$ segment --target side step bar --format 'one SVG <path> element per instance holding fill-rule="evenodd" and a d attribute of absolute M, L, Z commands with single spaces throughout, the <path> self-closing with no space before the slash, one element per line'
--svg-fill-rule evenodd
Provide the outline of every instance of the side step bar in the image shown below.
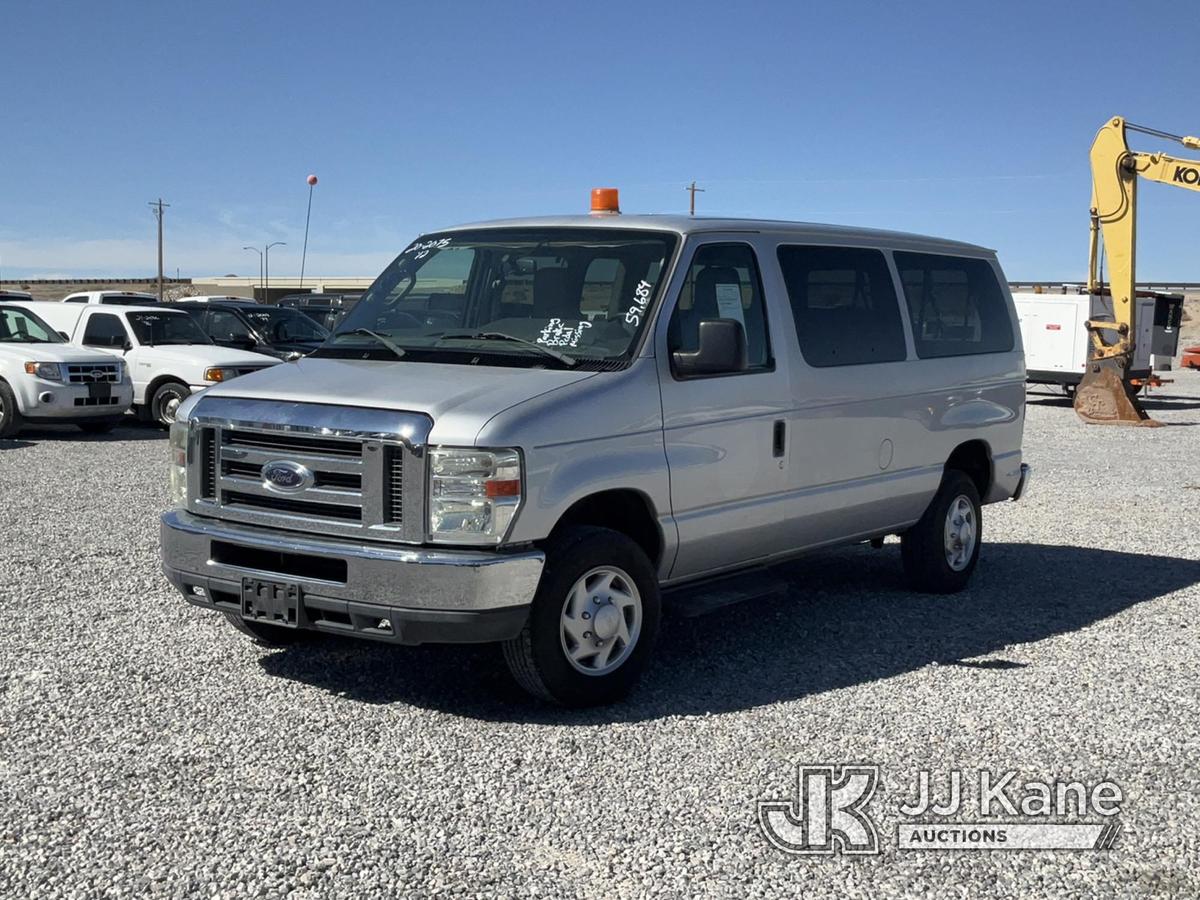
<path fill-rule="evenodd" d="M 683 585 L 665 590 L 663 596 L 664 607 L 669 611 L 687 618 L 694 618 L 743 601 L 781 595 L 787 592 L 788 583 L 785 579 L 766 570 L 752 569 L 723 577 L 710 582 Z"/>

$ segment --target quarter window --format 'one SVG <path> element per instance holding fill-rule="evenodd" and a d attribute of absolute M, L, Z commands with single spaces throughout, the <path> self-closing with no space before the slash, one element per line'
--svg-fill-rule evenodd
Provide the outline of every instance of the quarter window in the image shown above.
<path fill-rule="evenodd" d="M 988 260 L 896 251 L 894 257 L 900 275 L 911 320 L 917 353 L 922 359 L 1010 351 L 1014 345 L 1012 323 L 1005 297 L 993 268 Z"/>
<path fill-rule="evenodd" d="M 118 316 L 109 314 L 96 314 L 89 318 L 86 325 L 83 340 L 84 345 L 113 348 L 123 348 L 128 338 L 123 324 Z"/>
<path fill-rule="evenodd" d="M 772 364 L 761 281 L 754 251 L 750 246 L 743 244 L 708 244 L 697 248 L 668 328 L 668 350 L 692 352 L 698 350 L 700 321 L 712 319 L 732 319 L 742 324 L 747 342 L 747 365 L 749 369 L 769 368 Z"/>
<path fill-rule="evenodd" d="M 882 251 L 869 249 L 814 246 L 780 246 L 778 256 L 789 298 L 800 348 L 806 363 L 816 367 L 825 367 L 901 361 L 907 356 L 903 327 L 893 280 Z"/>

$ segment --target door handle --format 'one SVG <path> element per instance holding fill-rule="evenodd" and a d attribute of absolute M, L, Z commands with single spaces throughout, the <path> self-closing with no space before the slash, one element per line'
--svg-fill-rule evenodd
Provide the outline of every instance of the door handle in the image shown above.
<path fill-rule="evenodd" d="M 785 448 L 785 422 L 782 420 L 775 420 L 773 428 L 773 457 L 780 458 L 784 456 Z"/>

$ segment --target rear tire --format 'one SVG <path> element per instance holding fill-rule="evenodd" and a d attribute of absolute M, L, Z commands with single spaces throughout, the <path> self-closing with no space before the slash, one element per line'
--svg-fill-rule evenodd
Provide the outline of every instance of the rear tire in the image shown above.
<path fill-rule="evenodd" d="M 15 395 L 10 386 L 0 379 L 0 438 L 13 437 L 20 431 L 24 424 L 24 420 L 17 406 Z"/>
<path fill-rule="evenodd" d="M 572 527 L 551 538 L 546 547 L 546 563 L 525 627 L 517 637 L 503 643 L 503 654 L 515 679 L 529 694 L 563 706 L 582 707 L 611 703 L 630 691 L 647 662 L 660 624 L 661 606 L 657 578 L 650 560 L 638 545 L 620 532 L 594 527 Z"/>
<path fill-rule="evenodd" d="M 149 405 L 151 419 L 161 425 L 170 426 L 175 420 L 175 412 L 180 404 L 191 394 L 190 388 L 181 382 L 171 381 L 159 386 L 155 391 Z"/>
<path fill-rule="evenodd" d="M 982 540 L 981 506 L 978 491 L 972 479 L 960 470 L 946 470 L 938 490 L 922 518 L 902 536 L 902 560 L 905 573 L 912 589 L 920 592 L 946 594 L 958 592 L 965 588 L 978 561 Z"/>
<path fill-rule="evenodd" d="M 299 629 L 295 629 L 246 620 L 236 613 L 222 610 L 224 616 L 233 627 L 259 645 L 265 647 L 280 647 L 289 646 L 309 640 L 313 633 Z"/>

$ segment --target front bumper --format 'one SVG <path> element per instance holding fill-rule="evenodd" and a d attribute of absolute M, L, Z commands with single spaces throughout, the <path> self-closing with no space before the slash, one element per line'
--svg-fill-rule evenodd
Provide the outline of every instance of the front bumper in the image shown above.
<path fill-rule="evenodd" d="M 160 529 L 164 573 L 189 602 L 202 607 L 240 613 L 243 581 L 246 577 L 296 585 L 303 596 L 299 627 L 408 644 L 431 642 L 470 643 L 502 640 L 516 636 L 524 625 L 542 570 L 545 556 L 540 551 L 500 552 L 437 550 L 414 547 L 376 545 L 328 537 L 313 537 L 246 526 L 172 510 L 162 516 Z"/>
<path fill-rule="evenodd" d="M 18 404 L 23 416 L 32 422 L 68 424 L 77 421 L 86 421 L 99 418 L 120 416 L 130 408 L 133 400 L 133 388 L 130 381 L 111 383 L 108 398 L 93 398 L 87 384 L 67 384 L 33 378 L 17 380 Z"/>

